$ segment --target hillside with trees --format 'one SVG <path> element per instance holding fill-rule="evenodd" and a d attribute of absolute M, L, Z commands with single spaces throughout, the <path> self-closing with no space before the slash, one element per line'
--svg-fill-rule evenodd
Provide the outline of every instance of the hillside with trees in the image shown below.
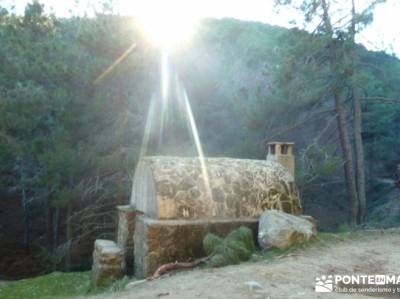
<path fill-rule="evenodd" d="M 43 5 L 34 2 L 26 7 L 24 15 L 19 15 L 0 7 L 0 253 L 0 279 L 27 277 L 56 269 L 69 270 L 88 268 L 95 238 L 114 238 L 116 223 L 115 205 L 129 202 L 134 169 L 140 156 L 150 102 L 161 93 L 160 71 L 161 53 L 146 40 L 136 19 L 99 11 L 94 17 L 59 18 L 45 13 Z M 379 227 L 400 225 L 399 210 L 400 120 L 400 59 L 383 52 L 372 52 L 355 42 L 356 27 L 365 25 L 369 15 L 353 16 L 350 29 L 333 28 L 327 10 L 317 31 L 311 32 L 231 19 L 206 19 L 201 21 L 193 38 L 183 47 L 169 56 L 170 63 L 185 86 L 193 111 L 205 156 L 265 159 L 265 142 L 279 140 L 296 142 L 296 180 L 300 190 L 304 212 L 317 218 L 321 230 L 333 231 L 344 224 Z M 185 120 L 177 117 L 160 130 L 162 138 L 151 136 L 146 154 L 190 156 L 196 154 L 195 146 L 187 129 Z M 164 124 L 156 116 L 154 125 L 161 128 Z M 114 64 L 122 56 L 122 62 Z M 113 64 L 111 71 L 104 73 Z"/>

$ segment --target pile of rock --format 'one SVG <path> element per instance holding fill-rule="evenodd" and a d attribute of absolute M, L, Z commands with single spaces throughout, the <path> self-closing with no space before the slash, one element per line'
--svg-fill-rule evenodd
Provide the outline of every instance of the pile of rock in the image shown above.
<path fill-rule="evenodd" d="M 93 255 L 92 280 L 93 285 L 98 286 L 106 286 L 111 282 L 121 277 L 123 273 L 123 252 L 121 248 L 119 248 L 115 242 L 109 240 L 105 240 L 97 239 L 95 243 Z"/>

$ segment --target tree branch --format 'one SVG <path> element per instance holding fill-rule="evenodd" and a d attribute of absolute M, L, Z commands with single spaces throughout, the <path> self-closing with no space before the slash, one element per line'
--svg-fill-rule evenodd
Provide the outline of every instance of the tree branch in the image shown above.
<path fill-rule="evenodd" d="M 304 119 L 289 127 L 287 127 L 281 130 L 277 133 L 272 136 L 273 137 L 266 138 L 262 141 L 264 142 L 268 140 L 268 139 L 272 139 L 280 136 L 294 130 L 308 122 L 314 119 L 321 114 L 335 111 L 335 108 L 331 108 L 327 109 L 315 112 L 310 114 Z"/>
<path fill-rule="evenodd" d="M 376 97 L 364 97 L 360 99 L 365 100 L 374 100 L 387 102 L 394 103 L 400 103 L 400 99 L 395 99 L 378 96 L 374 96 Z"/>
<path fill-rule="evenodd" d="M 157 278 L 168 272 L 169 270 L 178 269 L 188 269 L 193 268 L 204 262 L 205 262 L 211 257 L 205 257 L 192 261 L 194 262 L 175 262 L 162 265 L 156 270 L 152 276 L 148 278 L 148 280 L 152 280 Z"/>

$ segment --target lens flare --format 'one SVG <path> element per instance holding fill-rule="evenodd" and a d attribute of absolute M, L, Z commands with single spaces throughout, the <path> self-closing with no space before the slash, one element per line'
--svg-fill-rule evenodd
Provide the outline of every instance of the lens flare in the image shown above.
<path fill-rule="evenodd" d="M 168 133 L 168 106 L 173 104 L 178 106 L 179 113 L 184 115 L 187 122 L 187 128 L 192 138 L 200 164 L 202 177 L 204 182 L 204 187 L 209 199 L 213 198 L 210 186 L 210 182 L 203 149 L 196 123 L 192 110 L 188 95 L 174 68 L 171 69 L 168 59 L 168 55 L 163 51 L 161 61 L 161 83 L 159 96 L 153 96 L 150 105 L 147 117 L 145 131 L 143 138 L 142 147 L 140 154 L 140 158 L 144 156 L 148 153 L 149 140 L 151 135 L 155 134 L 153 123 L 158 116 L 159 120 L 159 135 L 158 146 L 159 150 L 163 148 L 163 139 L 164 133 Z M 170 92 L 171 82 L 170 78 L 172 73 L 175 83 L 175 93 L 176 97 L 171 97 Z M 177 110 L 171 109 L 172 112 Z"/>
<path fill-rule="evenodd" d="M 205 161 L 205 158 L 203 150 L 198 132 L 196 123 L 192 111 L 188 96 L 186 91 L 183 86 L 182 88 L 182 92 L 184 104 L 186 111 L 191 131 L 200 162 L 202 173 L 203 178 L 206 190 L 211 198 L 212 195 L 210 185 L 208 173 Z"/>
<path fill-rule="evenodd" d="M 151 43 L 167 51 L 172 50 L 186 43 L 192 35 L 197 23 L 198 18 L 193 10 L 190 10 L 186 7 L 182 7 L 170 4 L 169 1 L 161 1 L 156 5 L 160 6 L 157 10 L 153 9 L 146 11 L 142 11 L 138 18 L 145 35 Z"/>
<path fill-rule="evenodd" d="M 169 94 L 170 78 L 169 80 L 170 74 L 169 63 L 168 58 L 168 54 L 164 51 L 162 51 L 161 60 L 161 111 L 160 120 L 159 143 L 159 147 L 162 147 L 164 130 L 164 125 L 168 123 L 169 119 L 168 118 L 168 104 Z"/>
<path fill-rule="evenodd" d="M 164 51 L 162 52 L 161 65 L 161 85 L 162 99 L 165 103 L 166 102 L 168 101 L 169 83 L 169 69 L 168 54 Z"/>
<path fill-rule="evenodd" d="M 154 116 L 156 98 L 154 94 L 153 95 L 151 99 L 147 116 L 144 134 L 143 136 L 141 149 L 140 152 L 139 159 L 143 157 L 148 154 L 149 141 L 153 126 Z"/>

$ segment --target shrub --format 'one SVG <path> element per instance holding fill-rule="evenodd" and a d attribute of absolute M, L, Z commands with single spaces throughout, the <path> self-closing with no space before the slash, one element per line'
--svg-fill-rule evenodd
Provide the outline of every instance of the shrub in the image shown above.
<path fill-rule="evenodd" d="M 219 237 L 212 233 L 208 233 L 203 240 L 203 245 L 206 252 L 211 257 L 209 265 L 213 267 L 219 267 L 233 264 L 237 264 L 242 261 L 246 261 L 250 259 L 255 249 L 255 245 L 252 231 L 248 228 L 243 226 L 233 231 L 224 238 Z"/>

